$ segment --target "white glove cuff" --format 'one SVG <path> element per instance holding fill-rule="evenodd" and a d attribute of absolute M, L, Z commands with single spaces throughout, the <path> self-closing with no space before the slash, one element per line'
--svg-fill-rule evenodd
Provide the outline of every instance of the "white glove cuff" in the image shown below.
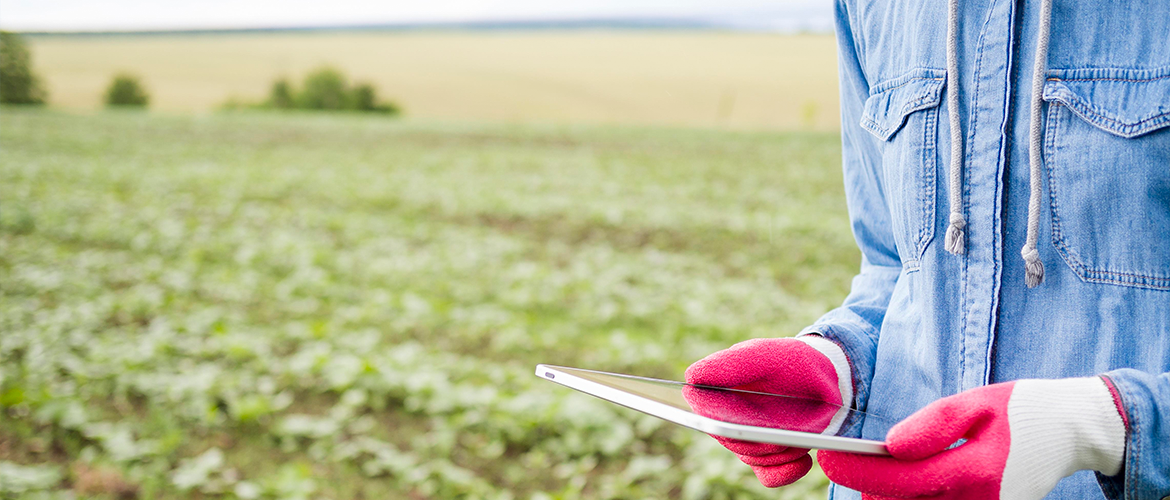
<path fill-rule="evenodd" d="M 842 397 L 841 408 L 834 416 L 825 431 L 826 434 L 836 434 L 847 417 L 853 402 L 853 387 L 851 375 L 851 369 L 846 355 L 839 345 L 816 334 L 805 334 L 796 338 L 824 355 L 831 361 L 836 371 L 839 390 Z"/>
<path fill-rule="evenodd" d="M 1001 487 L 1001 498 L 1042 498 L 1060 479 L 1080 470 L 1095 470 L 1109 476 L 1120 472 L 1124 460 L 1126 429 L 1109 388 L 1100 377 L 1051 380 L 1021 380 L 1015 383 L 1007 410 L 1011 433 L 1011 443 Z"/>

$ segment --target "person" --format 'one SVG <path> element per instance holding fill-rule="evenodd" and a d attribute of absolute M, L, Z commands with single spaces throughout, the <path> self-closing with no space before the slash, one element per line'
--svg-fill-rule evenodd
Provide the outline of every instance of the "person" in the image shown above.
<path fill-rule="evenodd" d="M 846 199 L 862 263 L 844 303 L 792 338 L 755 339 L 710 355 L 687 369 L 689 382 L 761 390 L 798 384 L 819 397 L 860 411 L 825 429 L 838 434 L 886 441 L 891 457 L 820 451 L 816 457 L 831 481 L 831 498 L 1164 499 L 1170 491 L 1170 2 L 1082 0 L 837 0 L 836 19 L 841 89 L 843 164 Z M 806 450 L 721 439 L 768 486 L 788 485 L 813 465 Z"/>

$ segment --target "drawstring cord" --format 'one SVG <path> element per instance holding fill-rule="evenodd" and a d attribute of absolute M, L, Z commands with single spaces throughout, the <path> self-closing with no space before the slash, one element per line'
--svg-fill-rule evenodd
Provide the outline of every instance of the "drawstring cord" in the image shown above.
<path fill-rule="evenodd" d="M 1030 289 L 1038 286 L 1044 280 L 1044 266 L 1039 257 L 1038 244 L 1042 191 L 1043 160 L 1041 156 L 1043 131 L 1042 126 L 1043 88 L 1046 76 L 1047 59 L 1050 37 L 1052 0 L 1041 0 L 1040 24 L 1033 70 L 1029 152 L 1030 166 L 1030 196 L 1028 210 L 1027 240 L 1021 252 L 1026 268 L 1025 283 Z"/>
<path fill-rule="evenodd" d="M 1026 243 L 1020 252 L 1025 262 L 1025 283 L 1030 289 L 1038 286 L 1044 280 L 1044 267 L 1038 253 L 1038 242 L 1042 193 L 1043 160 L 1041 156 L 1043 133 L 1042 123 L 1043 93 L 1050 37 L 1052 0 L 1041 0 L 1040 24 L 1033 70 L 1031 103 L 1029 157 L 1030 163 L 1029 177 L 1030 189 Z M 950 193 L 949 225 L 945 240 L 945 249 L 952 254 L 961 255 L 965 250 L 965 218 L 963 214 L 963 140 L 958 109 L 959 98 L 958 45 L 958 20 L 959 0 L 949 0 L 948 7 L 947 57 L 948 112 L 951 136 L 951 157 L 949 177 Z"/>
<path fill-rule="evenodd" d="M 958 41 L 958 19 L 959 0 L 949 0 L 949 7 L 947 31 L 947 100 L 951 139 L 951 153 L 949 179 L 950 193 L 950 207 L 949 224 L 945 239 L 945 249 L 952 254 L 961 255 L 965 250 L 965 235 L 964 231 L 966 223 L 963 213 L 962 181 L 963 159 L 963 138 L 958 110 L 959 102 Z"/>

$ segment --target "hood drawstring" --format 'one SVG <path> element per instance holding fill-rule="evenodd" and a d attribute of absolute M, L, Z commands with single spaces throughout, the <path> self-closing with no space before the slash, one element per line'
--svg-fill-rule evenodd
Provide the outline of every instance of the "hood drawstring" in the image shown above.
<path fill-rule="evenodd" d="M 1042 191 L 1043 160 L 1041 156 L 1043 132 L 1042 126 L 1043 88 L 1046 77 L 1047 60 L 1050 37 L 1052 0 L 1042 0 L 1041 4 L 1039 32 L 1033 70 L 1029 152 L 1030 168 L 1030 195 L 1028 213 L 1027 239 L 1021 253 L 1026 265 L 1025 283 L 1030 289 L 1037 286 L 1044 280 L 1044 267 L 1039 257 L 1038 244 Z"/>
<path fill-rule="evenodd" d="M 958 109 L 959 103 L 958 32 L 959 0 L 949 0 L 947 35 L 947 101 L 951 140 L 951 153 L 949 179 L 950 192 L 949 197 L 950 208 L 949 223 L 945 239 L 945 249 L 956 256 L 965 252 L 965 238 L 964 231 L 966 223 L 963 213 L 962 173 L 963 169 L 963 137 Z"/>
<path fill-rule="evenodd" d="M 1026 242 L 1021 251 L 1025 264 L 1025 283 L 1030 288 L 1038 286 L 1044 280 L 1044 267 L 1039 257 L 1038 243 L 1042 193 L 1043 161 L 1041 155 L 1043 135 L 1042 121 L 1043 97 L 1043 88 L 1046 72 L 1051 23 L 1052 0 L 1041 0 L 1040 24 L 1033 70 L 1031 103 L 1029 157 L 1030 163 L 1029 177 L 1030 185 L 1027 234 Z M 963 139 L 958 109 L 959 99 L 958 34 L 959 0 L 949 0 L 947 44 L 947 98 L 951 137 L 951 157 L 949 177 L 950 193 L 949 225 L 945 240 L 945 249 L 956 256 L 965 252 L 965 218 L 963 214 Z"/>

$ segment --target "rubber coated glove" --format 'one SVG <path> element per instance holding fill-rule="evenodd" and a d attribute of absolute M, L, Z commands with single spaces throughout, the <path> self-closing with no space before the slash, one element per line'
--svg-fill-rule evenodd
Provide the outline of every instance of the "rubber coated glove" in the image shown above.
<path fill-rule="evenodd" d="M 845 417 L 852 399 L 852 384 L 846 356 L 836 344 L 817 336 L 805 336 L 798 339 L 785 338 L 749 340 L 712 354 L 692 364 L 686 371 L 687 383 L 794 396 L 802 399 L 747 395 L 685 387 L 682 393 L 694 410 L 701 415 L 735 423 L 814 432 L 835 432 Z M 773 444 L 748 442 L 716 436 L 712 436 L 749 466 L 764 486 L 777 487 L 792 483 L 806 474 L 813 464 L 808 449 L 787 447 Z"/>
<path fill-rule="evenodd" d="M 1123 464 L 1127 423 L 1118 395 L 1105 378 L 1095 377 L 1051 380 L 1023 380 L 980 387 L 936 401 L 894 426 L 887 434 L 886 445 L 892 457 L 877 457 L 827 451 L 818 451 L 818 459 L 827 476 L 837 484 L 863 492 L 863 498 L 1006 499 L 1039 500 L 1052 490 L 1059 480 L 1079 470 L 1095 470 L 1107 475 L 1117 475 Z"/>

